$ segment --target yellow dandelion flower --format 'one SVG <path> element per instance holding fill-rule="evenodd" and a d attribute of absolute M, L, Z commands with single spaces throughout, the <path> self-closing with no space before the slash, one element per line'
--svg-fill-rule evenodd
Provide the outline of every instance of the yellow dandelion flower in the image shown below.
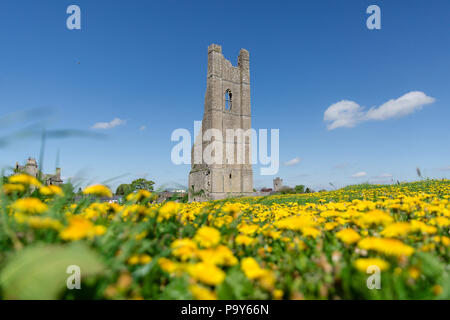
<path fill-rule="evenodd" d="M 279 221 L 275 222 L 275 226 L 278 228 L 283 229 L 296 230 L 300 230 L 306 227 L 313 227 L 317 225 L 317 221 L 316 223 L 310 216 L 305 215 L 301 215 L 299 216 L 295 216 L 286 218 Z"/>
<path fill-rule="evenodd" d="M 239 245 L 249 246 L 255 244 L 257 240 L 257 239 L 250 237 L 246 235 L 238 235 L 237 237 L 236 235 L 235 242 L 238 246 Z"/>
<path fill-rule="evenodd" d="M 144 231 L 140 233 L 135 236 L 135 239 L 139 241 L 140 240 L 144 239 L 148 234 L 148 232 L 146 231 Z"/>
<path fill-rule="evenodd" d="M 389 267 L 389 263 L 382 259 L 378 258 L 360 258 L 356 260 L 355 260 L 354 264 L 357 269 L 362 272 L 366 272 L 369 267 L 372 266 L 376 266 L 381 270 L 379 271 L 384 271 L 388 269 Z"/>
<path fill-rule="evenodd" d="M 324 227 L 326 231 L 330 231 L 337 227 L 338 225 L 338 223 L 334 222 L 328 222 L 326 223 L 325 223 Z"/>
<path fill-rule="evenodd" d="M 3 191 L 5 194 L 20 193 L 25 191 L 25 187 L 21 184 L 3 184 Z"/>
<path fill-rule="evenodd" d="M 283 298 L 283 294 L 284 294 L 282 290 L 278 289 L 275 289 L 272 293 L 274 299 L 277 300 L 281 300 Z"/>
<path fill-rule="evenodd" d="M 231 216 L 225 216 L 221 217 L 217 217 L 217 218 L 213 220 L 213 225 L 218 228 L 223 227 L 221 226 L 227 225 L 233 221 L 233 217 Z"/>
<path fill-rule="evenodd" d="M 273 271 L 269 270 L 263 269 L 263 275 L 258 279 L 260 286 L 269 291 L 273 289 L 275 285 L 276 281 L 275 273 Z"/>
<path fill-rule="evenodd" d="M 275 240 L 279 239 L 281 236 L 282 232 L 280 231 L 270 230 L 268 230 L 264 232 L 264 235 L 269 237 Z"/>
<path fill-rule="evenodd" d="M 411 220 L 411 229 L 413 232 L 420 231 L 421 233 L 428 234 L 434 234 L 437 232 L 437 228 L 433 226 L 430 226 L 421 221 L 415 220 Z"/>
<path fill-rule="evenodd" d="M 166 203 L 159 209 L 159 215 L 158 220 L 161 221 L 166 219 L 170 219 L 170 218 L 178 213 L 182 206 L 181 205 L 181 204 L 174 202 L 170 201 Z"/>
<path fill-rule="evenodd" d="M 433 251 L 436 247 L 435 243 L 427 243 L 429 244 L 425 244 L 421 246 L 420 250 L 426 252 Z"/>
<path fill-rule="evenodd" d="M 450 237 L 444 236 L 442 236 L 440 240 L 441 240 L 441 243 L 445 246 L 450 246 Z"/>
<path fill-rule="evenodd" d="M 64 195 L 62 190 L 59 186 L 51 185 L 49 186 L 45 186 L 40 188 L 39 190 L 40 194 L 41 194 L 45 196 L 52 196 L 56 195 L 58 196 L 62 196 Z"/>
<path fill-rule="evenodd" d="M 411 230 L 411 225 L 407 222 L 396 222 L 398 223 L 393 223 L 384 228 L 384 229 L 381 233 L 382 236 L 390 238 L 393 237 L 399 237 L 407 235 Z"/>
<path fill-rule="evenodd" d="M 199 285 L 192 285 L 188 288 L 196 300 L 217 300 L 218 298 L 215 292 L 209 289 Z"/>
<path fill-rule="evenodd" d="M 233 254 L 231 250 L 227 247 L 223 245 L 220 245 L 215 248 L 204 249 L 197 252 L 198 257 L 204 262 L 211 263 L 217 265 L 232 266 L 237 264 L 238 262 L 237 258 Z"/>
<path fill-rule="evenodd" d="M 216 229 L 211 227 L 204 226 L 197 230 L 194 239 L 197 243 L 203 247 L 207 248 L 215 246 L 219 243 L 221 235 L 220 234 L 219 230 Z"/>
<path fill-rule="evenodd" d="M 260 267 L 258 263 L 255 259 L 251 257 L 248 257 L 241 260 L 241 268 L 248 279 L 256 279 L 264 275 L 264 269 Z"/>
<path fill-rule="evenodd" d="M 49 229 L 60 230 L 63 226 L 60 221 L 53 219 L 49 217 L 33 216 L 31 216 L 18 212 L 16 213 L 15 213 L 14 217 L 17 222 L 21 224 L 26 224 L 33 228 L 38 229 Z"/>
<path fill-rule="evenodd" d="M 141 202 L 142 201 L 151 198 L 152 194 L 150 191 L 144 190 L 138 190 L 137 192 L 129 194 L 126 198 L 127 201 Z"/>
<path fill-rule="evenodd" d="M 106 231 L 106 227 L 102 226 L 95 226 L 91 221 L 84 218 L 76 215 L 69 218 L 69 226 L 68 226 L 60 232 L 61 239 L 69 241 L 71 240 L 76 241 L 87 237 L 91 238 L 97 235 L 103 235 Z"/>
<path fill-rule="evenodd" d="M 396 239 L 390 239 L 370 237 L 362 239 L 358 243 L 358 248 L 366 250 L 371 250 L 392 256 L 410 256 L 414 252 L 414 248 L 405 244 L 401 241 Z"/>
<path fill-rule="evenodd" d="M 305 227 L 301 229 L 302 233 L 302 235 L 306 237 L 310 237 L 315 238 L 321 234 L 320 230 L 316 229 L 318 228 L 309 227 Z"/>
<path fill-rule="evenodd" d="M 151 256 L 150 256 L 147 254 L 143 254 L 139 256 L 139 263 L 141 264 L 145 264 L 143 265 L 150 263 L 152 260 Z"/>
<path fill-rule="evenodd" d="M 182 238 L 184 239 L 178 239 L 174 241 L 171 245 L 173 255 L 180 258 L 183 261 L 185 261 L 192 258 L 196 256 L 197 248 L 197 247 L 196 243 L 192 240 L 187 238 Z"/>
<path fill-rule="evenodd" d="M 356 242 L 360 240 L 361 236 L 354 230 L 349 228 L 345 229 L 343 229 L 336 233 L 336 237 L 346 244 L 351 244 Z"/>
<path fill-rule="evenodd" d="M 209 263 L 201 262 L 196 264 L 188 266 L 188 271 L 191 277 L 205 284 L 210 285 L 217 285 L 223 282 L 225 278 L 225 272 L 213 264 Z"/>
<path fill-rule="evenodd" d="M 135 265 L 139 264 L 139 255 L 135 254 L 137 255 L 132 255 L 127 261 L 128 264 L 131 265 Z"/>
<path fill-rule="evenodd" d="M 231 215 L 236 215 L 234 214 L 240 213 L 241 209 L 241 205 L 238 203 L 227 203 L 222 207 L 222 211 Z"/>
<path fill-rule="evenodd" d="M 441 294 L 443 291 L 443 290 L 442 286 L 438 285 L 434 285 L 432 288 L 432 290 L 433 294 L 437 296 Z"/>
<path fill-rule="evenodd" d="M 10 177 L 9 177 L 8 181 L 11 183 L 16 184 L 20 184 L 30 186 L 40 187 L 42 185 L 41 182 L 34 177 L 31 176 L 27 174 L 18 174 Z"/>
<path fill-rule="evenodd" d="M 419 269 L 415 267 L 410 267 L 412 268 L 409 268 L 408 272 L 411 278 L 415 279 L 419 278 L 420 274 L 420 270 Z"/>
<path fill-rule="evenodd" d="M 169 259 L 165 258 L 159 258 L 158 263 L 161 269 L 169 273 L 173 273 L 178 270 L 178 265 L 174 262 Z"/>
<path fill-rule="evenodd" d="M 31 214 L 41 214 L 48 210 L 48 206 L 40 200 L 36 198 L 23 198 L 16 200 L 11 206 L 12 209 L 19 212 Z"/>
<path fill-rule="evenodd" d="M 392 223 L 394 218 L 387 213 L 383 211 L 376 209 L 375 209 L 361 215 L 357 222 L 362 226 L 379 225 L 386 225 Z"/>
<path fill-rule="evenodd" d="M 101 225 L 97 225 L 95 226 L 94 227 L 94 235 L 96 236 L 100 236 L 106 233 L 107 229 L 105 226 Z"/>
<path fill-rule="evenodd" d="M 238 231 L 244 234 L 249 235 L 253 234 L 258 230 L 259 226 L 255 224 L 251 224 L 243 223 L 237 227 Z"/>
<path fill-rule="evenodd" d="M 450 226 L 450 219 L 449 219 L 445 217 L 437 217 L 431 220 L 430 219 L 430 224 L 434 225 L 438 225 L 440 227 L 446 227 Z"/>
<path fill-rule="evenodd" d="M 93 185 L 88 187 L 83 190 L 83 193 L 87 195 L 92 195 L 100 197 L 112 197 L 112 193 L 108 187 L 101 185 Z"/>

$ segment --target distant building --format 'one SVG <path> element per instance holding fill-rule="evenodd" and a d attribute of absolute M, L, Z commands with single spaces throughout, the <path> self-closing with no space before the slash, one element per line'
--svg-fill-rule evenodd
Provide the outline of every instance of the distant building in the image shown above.
<path fill-rule="evenodd" d="M 156 202 L 159 203 L 169 200 L 176 202 L 180 202 L 180 197 L 186 193 L 186 192 L 184 189 L 183 192 L 174 191 L 164 190 L 166 191 L 158 192 L 157 194 L 157 198 Z"/>
<path fill-rule="evenodd" d="M 38 165 L 36 159 L 32 158 L 28 158 L 27 162 L 23 167 L 16 161 L 15 170 L 16 173 L 25 173 L 36 178 L 39 178 L 39 170 Z M 55 174 L 47 174 L 41 173 L 40 179 L 44 182 L 45 185 L 61 185 L 63 182 L 61 178 L 61 168 L 56 168 Z"/>
<path fill-rule="evenodd" d="M 94 201 L 105 203 L 119 203 L 122 201 L 123 197 L 124 196 L 119 196 L 115 195 L 117 196 L 108 197 L 92 198 L 91 199 L 92 203 Z M 77 202 L 83 199 L 85 199 L 86 196 L 82 195 L 78 195 L 74 197 L 74 201 Z"/>
<path fill-rule="evenodd" d="M 278 177 L 273 180 L 273 191 L 276 192 L 281 191 L 281 190 L 283 187 L 283 180 Z"/>

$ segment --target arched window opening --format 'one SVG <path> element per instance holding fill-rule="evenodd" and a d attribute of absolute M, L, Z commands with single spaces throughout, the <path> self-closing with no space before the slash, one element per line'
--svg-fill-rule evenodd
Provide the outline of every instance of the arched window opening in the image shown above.
<path fill-rule="evenodd" d="M 230 90 L 228 89 L 225 93 L 225 110 L 231 110 L 232 104 L 232 94 Z"/>

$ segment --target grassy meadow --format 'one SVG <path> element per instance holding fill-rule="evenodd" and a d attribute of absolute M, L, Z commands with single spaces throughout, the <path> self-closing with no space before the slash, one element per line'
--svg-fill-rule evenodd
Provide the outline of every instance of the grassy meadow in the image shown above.
<path fill-rule="evenodd" d="M 0 299 L 288 299 L 450 299 L 450 233 L 450 180 L 428 180 L 392 185 L 360 185 L 309 194 L 289 194 L 195 203 L 155 202 L 156 195 L 144 190 L 131 194 L 121 203 L 99 202 L 100 197 L 111 196 L 111 191 L 106 186 L 96 185 L 83 190 L 84 195 L 76 201 L 68 190 L 54 186 L 44 186 L 35 178 L 19 173 L 0 184 Z M 379 271 L 380 288 L 369 289 L 371 281 L 373 266 Z M 68 289 L 75 285 L 77 271 L 81 277 L 81 289 Z"/>

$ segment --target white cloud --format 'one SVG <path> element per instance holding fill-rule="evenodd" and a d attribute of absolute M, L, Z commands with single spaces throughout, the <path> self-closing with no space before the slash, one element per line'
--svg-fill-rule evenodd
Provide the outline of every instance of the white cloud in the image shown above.
<path fill-rule="evenodd" d="M 352 127 L 361 122 L 372 120 L 378 120 L 378 121 L 401 117 L 405 116 L 419 110 L 424 106 L 433 103 L 435 99 L 426 95 L 425 93 L 418 91 L 412 91 L 396 99 L 392 99 L 377 107 L 373 107 L 366 111 L 360 105 L 355 102 L 347 100 L 343 100 L 328 107 L 324 114 L 324 121 L 329 123 L 327 127 L 329 131 L 341 127 Z"/>
<path fill-rule="evenodd" d="M 147 126 L 143 125 L 138 129 L 141 131 L 145 131 L 147 128 Z"/>
<path fill-rule="evenodd" d="M 383 173 L 377 176 L 375 176 L 373 177 L 379 179 L 382 178 L 391 178 L 394 176 L 390 173 Z"/>
<path fill-rule="evenodd" d="M 301 159 L 300 157 L 295 157 L 297 158 L 294 158 L 286 162 L 284 162 L 284 165 L 287 166 L 292 166 L 297 164 L 300 163 Z"/>
<path fill-rule="evenodd" d="M 426 95 L 425 93 L 418 91 L 413 91 L 404 95 L 397 99 L 390 100 L 377 108 L 371 108 L 367 113 L 367 118 L 370 120 L 385 120 L 391 118 L 404 116 L 419 110 L 424 106 L 433 103 L 435 99 Z"/>
<path fill-rule="evenodd" d="M 444 171 L 450 171 L 450 166 L 445 166 L 447 167 L 442 167 L 437 170 Z"/>
<path fill-rule="evenodd" d="M 324 121 L 331 122 L 328 126 L 328 129 L 331 130 L 335 129 L 339 127 L 354 127 L 358 122 L 362 121 L 364 115 L 363 108 L 353 101 L 343 100 L 332 105 L 325 111 L 324 116 Z"/>
<path fill-rule="evenodd" d="M 352 175 L 352 178 L 359 178 L 367 176 L 367 173 L 363 171 L 359 172 L 358 172 Z"/>
<path fill-rule="evenodd" d="M 119 118 L 114 118 L 112 121 L 108 122 L 100 122 L 96 123 L 91 127 L 94 129 L 103 129 L 103 130 L 107 129 L 111 129 L 118 126 L 123 125 L 127 122 L 126 121 Z"/>

